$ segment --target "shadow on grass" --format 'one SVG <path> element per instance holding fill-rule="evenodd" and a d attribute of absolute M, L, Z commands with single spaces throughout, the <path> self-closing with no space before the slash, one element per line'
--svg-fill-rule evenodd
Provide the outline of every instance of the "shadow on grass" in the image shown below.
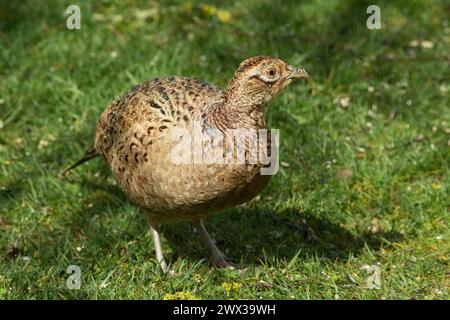
<path fill-rule="evenodd" d="M 214 237 L 219 248 L 225 252 L 228 258 L 234 262 L 244 265 L 260 264 L 267 258 L 271 260 L 285 259 L 289 261 L 301 250 L 299 257 L 314 256 L 331 260 L 338 260 L 345 261 L 351 256 L 356 256 L 366 247 L 377 252 L 382 246 L 388 246 L 392 243 L 401 241 L 404 237 L 399 233 L 394 231 L 366 232 L 356 236 L 342 226 L 329 220 L 324 213 L 319 218 L 309 214 L 292 211 L 288 213 L 277 214 L 252 210 L 234 210 L 234 212 L 227 212 L 211 219 L 207 223 L 207 228 Z M 163 234 L 173 247 L 175 260 L 178 256 L 188 259 L 196 259 L 207 258 L 208 252 L 197 239 L 198 237 L 192 226 L 188 226 L 184 224 L 163 225 Z M 300 217 L 300 222 L 293 222 L 292 217 Z M 186 240 L 195 237 L 194 242 Z"/>

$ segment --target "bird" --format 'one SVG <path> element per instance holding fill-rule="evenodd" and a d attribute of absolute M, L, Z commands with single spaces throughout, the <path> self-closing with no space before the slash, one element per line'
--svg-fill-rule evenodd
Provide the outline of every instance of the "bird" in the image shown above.
<path fill-rule="evenodd" d="M 296 68 L 279 58 L 262 55 L 248 58 L 241 62 L 225 89 L 197 79 L 181 76 L 160 77 L 138 85 L 114 100 L 101 114 L 97 121 L 93 144 L 83 158 L 65 170 L 63 175 L 79 165 L 98 156 L 105 159 L 122 190 L 132 202 L 142 209 L 151 230 L 157 262 L 164 272 L 169 272 L 169 267 L 165 260 L 161 243 L 161 224 L 180 221 L 189 221 L 194 224 L 202 241 L 209 250 L 211 264 L 217 268 L 233 266 L 218 248 L 204 226 L 204 219 L 225 209 L 245 203 L 255 197 L 268 183 L 272 175 L 262 173 L 267 164 L 260 159 L 249 161 L 248 154 L 252 149 L 248 140 L 240 139 L 241 132 L 269 130 L 265 118 L 267 107 L 275 96 L 286 87 L 298 79 L 310 79 L 304 68 Z M 228 131 L 238 132 L 237 139 L 246 156 L 244 161 L 220 161 L 224 159 L 236 160 L 236 153 L 231 154 L 225 143 L 232 141 Z M 192 145 L 196 135 L 210 140 L 208 144 L 201 140 L 199 149 L 180 157 L 176 152 Z M 203 161 L 212 152 L 219 156 L 213 161 Z M 268 138 L 263 148 L 274 147 Z M 198 158 L 198 150 L 206 153 Z M 194 161 L 196 157 L 201 161 Z"/>

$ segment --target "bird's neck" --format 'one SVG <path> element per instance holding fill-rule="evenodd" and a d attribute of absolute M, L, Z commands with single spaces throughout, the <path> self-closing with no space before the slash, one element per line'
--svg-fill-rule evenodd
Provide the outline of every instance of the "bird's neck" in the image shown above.
<path fill-rule="evenodd" d="M 265 116 L 266 104 L 260 101 L 257 101 L 249 95 L 240 93 L 238 90 L 231 93 L 227 92 L 223 101 L 211 107 L 208 111 L 206 116 L 208 119 L 211 125 L 221 130 L 245 128 L 246 129 L 259 129 L 266 128 Z"/>

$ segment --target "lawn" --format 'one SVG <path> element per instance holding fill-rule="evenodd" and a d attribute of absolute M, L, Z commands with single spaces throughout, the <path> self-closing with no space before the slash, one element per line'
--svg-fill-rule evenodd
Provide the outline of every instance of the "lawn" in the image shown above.
<path fill-rule="evenodd" d="M 450 209 L 450 33 L 448 1 L 375 1 L 381 9 L 381 29 L 369 30 L 366 25 L 368 1 L 244 1 L 192 2 L 168 1 L 163 5 L 155 1 L 78 1 L 81 11 L 81 30 L 68 30 L 64 10 L 76 1 L 35 1 L 5 1 L 0 4 L 0 299 L 332 299 L 450 299 Z M 58 172 L 80 158 L 91 143 L 97 116 L 113 99 L 138 83 L 163 75 L 187 75 L 225 86 L 240 61 L 257 53 L 281 57 L 293 65 L 308 69 L 313 81 L 289 88 L 271 104 L 267 118 L 270 127 L 280 129 L 280 171 L 257 199 L 212 217 L 205 224 L 223 251 L 237 265 L 233 271 L 210 268 L 207 255 L 189 223 L 166 225 L 162 228 L 165 255 L 175 273 L 172 277 L 161 273 L 155 259 L 152 238 L 142 212 L 127 200 L 102 159 L 93 160 L 61 179 Z M 79 290 L 67 288 L 68 268 L 73 264 L 81 269 L 81 284 Z"/>

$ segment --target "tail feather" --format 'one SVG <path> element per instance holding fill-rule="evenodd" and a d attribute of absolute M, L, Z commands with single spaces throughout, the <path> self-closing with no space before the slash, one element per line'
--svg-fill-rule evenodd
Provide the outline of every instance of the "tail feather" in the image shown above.
<path fill-rule="evenodd" d="M 82 164 L 100 155 L 97 151 L 93 145 L 91 148 L 89 148 L 81 159 L 66 169 L 60 173 L 60 176 L 63 176 L 67 174 L 67 172 L 68 172 Z"/>

